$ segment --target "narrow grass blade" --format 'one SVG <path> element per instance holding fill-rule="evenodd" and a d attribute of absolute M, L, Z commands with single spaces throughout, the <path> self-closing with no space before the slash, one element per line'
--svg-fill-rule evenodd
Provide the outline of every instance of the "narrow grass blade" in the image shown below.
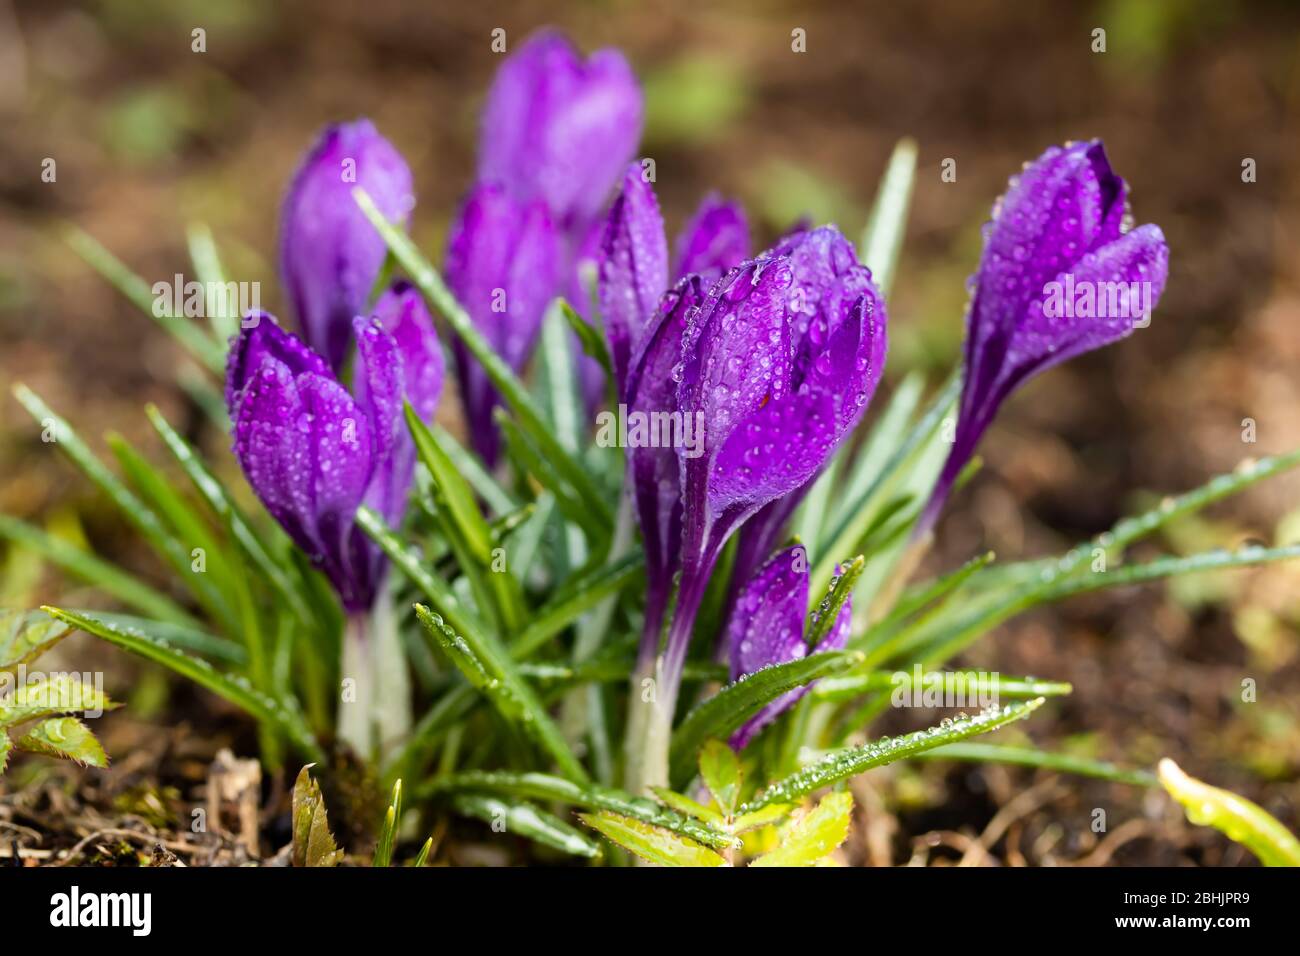
<path fill-rule="evenodd" d="M 188 655 L 141 629 L 116 625 L 86 614 L 45 606 L 44 610 L 56 618 L 132 653 L 158 663 L 214 693 L 280 730 L 305 755 L 314 760 L 324 760 L 324 753 L 298 714 L 256 689 L 241 676 L 224 674 L 205 661 Z"/>
<path fill-rule="evenodd" d="M 870 215 L 859 244 L 859 259 L 870 269 L 881 292 L 887 298 L 890 292 L 900 256 L 916 174 L 918 149 L 916 141 L 905 137 L 896 144 L 879 185 Z"/>
<path fill-rule="evenodd" d="M 427 631 L 449 655 L 470 683 L 490 700 L 507 720 L 516 721 L 554 760 L 566 777 L 580 783 L 588 779 L 585 770 L 575 757 L 534 691 L 520 675 L 512 662 L 479 633 L 457 634 L 440 617 L 422 605 L 416 605 L 417 616 Z"/>
<path fill-rule="evenodd" d="M 1061 753 L 1049 752 L 1030 747 L 969 742 L 958 742 L 918 755 L 918 759 L 938 761 L 949 760 L 980 763 L 996 763 L 1044 769 L 1142 787 L 1152 787 L 1158 783 L 1156 776 L 1147 771 L 1125 768 L 1103 761 Z"/>
<path fill-rule="evenodd" d="M 435 779 L 420 791 L 422 796 L 476 792 L 496 793 L 516 798 L 557 802 L 594 811 L 606 810 L 675 832 L 714 848 L 727 848 L 736 845 L 736 838 L 716 828 L 645 799 L 638 798 L 618 789 L 592 784 L 581 784 L 548 774 L 493 771 L 468 771 Z"/>
<path fill-rule="evenodd" d="M 544 488 L 554 494 L 557 507 L 568 521 L 581 528 L 594 550 L 599 550 L 612 534 L 612 520 L 607 511 L 592 511 L 540 446 L 531 441 L 527 433 L 500 408 L 494 414 L 495 423 L 502 432 L 507 454 L 521 472 L 530 475 Z"/>
<path fill-rule="evenodd" d="M 492 795 L 465 793 L 452 798 L 452 806 L 459 814 L 481 820 L 493 826 L 494 831 L 522 837 L 571 855 L 594 860 L 601 855 L 600 847 L 575 828 L 562 820 L 526 802 L 508 802 Z"/>
<path fill-rule="evenodd" d="M 192 223 L 187 230 L 187 244 L 190 257 L 200 281 L 204 284 L 206 292 L 205 310 L 212 327 L 212 331 L 218 342 L 227 342 L 239 333 L 240 323 L 238 287 L 233 284 L 227 285 L 225 274 L 211 229 L 205 223 Z"/>
<path fill-rule="evenodd" d="M 1175 800 L 1183 806 L 1190 821 L 1198 825 L 1214 827 L 1255 854 L 1265 866 L 1300 867 L 1300 842 L 1279 821 L 1256 804 L 1227 790 L 1211 786 L 1189 776 L 1170 759 L 1161 759 L 1158 767 L 1159 781 Z"/>
<path fill-rule="evenodd" d="M 680 790 L 694 773 L 696 756 L 706 740 L 713 738 L 726 738 L 765 705 L 791 691 L 827 675 L 843 672 L 859 664 L 863 656 L 853 652 L 824 652 L 762 669 L 726 687 L 694 708 L 674 732 L 671 752 L 672 782 Z"/>
<path fill-rule="evenodd" d="M 875 768 L 971 737 L 990 732 L 1027 716 L 1044 703 L 1043 697 L 1024 702 L 1018 702 L 971 717 L 954 719 L 940 726 L 828 754 L 820 760 L 769 786 L 760 794 L 739 809 L 741 813 L 750 813 L 774 803 L 792 803 L 817 790 Z"/>
<path fill-rule="evenodd" d="M 1072 685 L 1064 682 L 1005 676 L 974 671 L 923 671 L 919 665 L 912 671 L 874 671 L 825 678 L 813 688 L 811 695 L 815 700 L 834 702 L 849 700 L 866 693 L 892 691 L 910 692 L 919 696 L 929 687 L 952 692 L 954 698 L 964 701 L 956 706 L 972 706 L 983 700 L 1006 698 L 1015 699 L 1062 696 L 1072 693 Z"/>
<path fill-rule="evenodd" d="M 222 483 L 213 475 L 193 448 L 167 421 L 155 405 L 149 404 L 146 408 L 146 415 L 196 489 L 212 510 L 229 528 L 232 536 L 259 572 L 283 600 L 300 622 L 309 623 L 314 619 L 305 598 L 288 573 L 234 502 Z"/>
<path fill-rule="evenodd" d="M 199 620 L 166 595 L 108 562 L 62 539 L 49 534 L 41 529 L 0 513 L 0 536 L 28 549 L 148 616 L 174 624 L 197 628 L 202 626 Z"/>
<path fill-rule="evenodd" d="M 579 575 L 561 589 L 545 604 L 532 613 L 532 619 L 512 644 L 512 653 L 519 657 L 527 657 L 605 599 L 618 594 L 630 584 L 640 580 L 644 566 L 644 553 L 637 551 L 587 574 Z"/>
<path fill-rule="evenodd" d="M 399 778 L 394 784 L 392 795 L 385 816 L 372 860 L 372 868 L 386 868 L 391 866 L 392 855 L 402 811 L 402 783 Z"/>
<path fill-rule="evenodd" d="M 75 252 L 129 300 L 153 319 L 217 377 L 224 375 L 225 349 L 223 345 L 197 325 L 173 314 L 170 309 L 156 310 L 154 294 L 149 284 L 125 265 L 89 234 L 74 226 L 68 226 L 64 233 L 64 239 Z"/>
<path fill-rule="evenodd" d="M 519 505 L 517 498 L 499 484 L 484 467 L 477 456 L 462 445 L 448 432 L 436 423 L 428 426 L 430 432 L 452 462 L 455 468 L 496 515 L 503 515 L 517 509 Z"/>

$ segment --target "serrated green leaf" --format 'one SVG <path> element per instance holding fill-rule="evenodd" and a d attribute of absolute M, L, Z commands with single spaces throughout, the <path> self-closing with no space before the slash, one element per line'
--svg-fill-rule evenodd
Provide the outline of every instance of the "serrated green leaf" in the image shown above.
<path fill-rule="evenodd" d="M 292 797 L 292 865 L 299 867 L 333 867 L 343 860 L 344 852 L 338 848 L 329 830 L 328 817 L 319 785 L 311 776 L 309 771 L 314 764 L 308 764 L 302 768 L 295 782 Z"/>
<path fill-rule="evenodd" d="M 1266 866 L 1300 867 L 1300 842 L 1279 821 L 1258 805 L 1229 791 L 1209 785 L 1188 775 L 1171 760 L 1165 757 L 1158 765 L 1159 781 L 1174 799 L 1183 806 L 1190 821 L 1198 825 L 1213 827 L 1247 848 Z"/>
<path fill-rule="evenodd" d="M 497 833 L 497 827 L 504 827 L 503 832 L 528 839 L 578 857 L 594 859 L 601 855 L 600 847 L 576 829 L 558 818 L 526 802 L 507 802 L 491 795 L 477 794 L 461 794 L 453 799 L 452 806 L 459 813 L 491 824 Z"/>
<path fill-rule="evenodd" d="M 736 816 L 729 827 L 729 831 L 737 834 L 776 823 L 796 810 L 798 806 L 791 804 L 775 803 L 751 812 Z"/>
<path fill-rule="evenodd" d="M 854 804 L 851 794 L 844 792 L 833 792 L 823 798 L 817 807 L 796 820 L 784 834 L 778 848 L 752 862 L 750 866 L 767 867 L 791 867 L 812 866 L 829 856 L 848 836 Z"/>
<path fill-rule="evenodd" d="M 604 811 L 593 814 L 579 814 L 580 819 L 612 842 L 655 864 L 673 867 L 716 867 L 728 865 L 726 859 L 714 851 L 684 836 L 626 817 Z"/>
<path fill-rule="evenodd" d="M 444 318 L 484 370 L 531 439 L 537 443 L 545 456 L 574 488 L 585 505 L 610 523 L 612 519 L 610 506 L 586 473 L 584 466 L 564 449 L 547 426 L 542 415 L 523 384 L 487 341 L 463 307 L 449 290 L 436 269 L 421 255 L 408 237 L 388 221 L 364 190 L 358 187 L 353 192 L 354 199 L 384 240 L 413 283 Z"/>
<path fill-rule="evenodd" d="M 833 651 L 813 654 L 803 658 L 759 670 L 726 687 L 694 708 L 674 732 L 671 753 L 672 780 L 678 788 L 683 787 L 695 770 L 696 755 L 706 739 L 727 737 L 764 706 L 788 692 L 819 678 L 844 671 L 859 664 L 863 658 L 858 652 Z"/>
<path fill-rule="evenodd" d="M 742 778 L 740 763 L 731 747 L 719 740 L 706 740 L 700 750 L 699 757 L 700 776 L 718 804 L 725 816 L 729 817 L 733 815 L 739 800 Z"/>
<path fill-rule="evenodd" d="M 243 676 L 223 674 L 206 661 L 188 655 L 141 628 L 116 625 L 87 614 L 46 606 L 41 609 L 74 627 L 101 638 L 125 650 L 163 665 L 243 709 L 256 718 L 277 728 L 305 754 L 313 759 L 324 760 L 324 754 L 299 713 L 274 700 L 270 696 L 255 688 Z"/>
<path fill-rule="evenodd" d="M 517 721 L 523 730 L 553 758 L 566 777 L 580 783 L 588 779 L 586 771 L 576 758 L 534 691 L 521 677 L 512 661 L 482 633 L 469 632 L 462 635 L 451 629 L 440 616 L 418 603 L 415 607 L 418 618 L 425 629 L 448 654 L 469 682 L 485 696 L 508 720 Z"/>
<path fill-rule="evenodd" d="M 832 752 L 816 762 L 768 786 L 763 792 L 740 808 L 740 813 L 749 813 L 775 803 L 792 803 L 817 790 L 875 768 L 951 743 L 992 731 L 1027 716 L 1044 703 L 1044 697 L 1029 701 L 1013 703 L 999 709 L 949 721 L 945 725 L 882 740 L 878 742 Z"/>
<path fill-rule="evenodd" d="M 99 714 L 119 706 L 92 684 L 84 683 L 77 674 L 56 672 L 38 677 L 31 677 L 0 697 L 0 726 L 9 727 L 34 719 L 62 714 L 80 713 Z M 0 690 L 6 686 L 0 682 Z"/>
<path fill-rule="evenodd" d="M 54 646 L 70 632 L 67 625 L 38 611 L 0 610 L 0 673 L 14 672 L 20 665 L 29 663 Z"/>
<path fill-rule="evenodd" d="M 57 717 L 43 721 L 32 728 L 13 744 L 16 749 L 26 752 L 75 761 L 80 764 L 101 768 L 107 767 L 107 757 L 100 743 L 85 725 L 74 717 Z"/>
<path fill-rule="evenodd" d="M 395 781 L 392 794 L 381 829 L 372 861 L 372 867 L 390 867 L 397 833 L 401 818 L 402 806 L 402 783 L 400 778 Z"/>
<path fill-rule="evenodd" d="M 726 849 L 737 844 L 735 838 L 708 824 L 664 807 L 649 799 L 636 797 L 618 789 L 590 783 L 581 784 L 548 774 L 495 771 L 466 771 L 433 779 L 420 790 L 421 796 L 470 792 L 490 792 L 516 798 L 557 802 L 594 811 L 608 811 L 680 834 L 707 846 Z"/>

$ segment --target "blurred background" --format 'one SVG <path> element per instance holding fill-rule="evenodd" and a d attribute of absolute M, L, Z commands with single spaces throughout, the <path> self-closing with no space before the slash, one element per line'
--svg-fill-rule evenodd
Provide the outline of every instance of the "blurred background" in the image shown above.
<path fill-rule="evenodd" d="M 1135 221 L 1159 223 L 1172 247 L 1169 286 L 1150 326 L 1119 345 L 1044 375 L 1013 399 L 982 446 L 986 469 L 953 503 L 931 562 L 947 568 L 984 546 L 1009 559 L 1061 549 L 1132 511 L 1233 468 L 1241 459 L 1300 447 L 1300 5 L 1288 0 L 1146 0 L 1039 4 L 964 0 L 907 3 L 623 2 L 418 4 L 393 0 L 100 0 L 0 0 L 0 382 L 0 507 L 153 573 L 113 515 L 46 444 L 6 387 L 24 380 L 95 440 L 108 428 L 157 449 L 140 407 L 154 400 L 173 421 L 200 421 L 175 383 L 180 349 L 84 264 L 58 235 L 65 221 L 87 230 L 151 283 L 188 270 L 184 230 L 194 220 L 211 226 L 232 279 L 260 281 L 264 307 L 284 312 L 275 272 L 278 204 L 299 156 L 325 122 L 368 115 L 406 156 L 416 175 L 415 239 L 440 262 L 448 222 L 473 170 L 477 113 L 500 57 L 491 50 L 491 30 L 504 28 L 511 48 L 541 24 L 561 26 L 582 47 L 621 46 L 645 85 L 649 115 L 641 154 L 653 157 L 671 234 L 709 189 L 743 201 L 762 245 L 802 215 L 858 234 L 892 146 L 903 135 L 919 141 L 920 165 L 910 224 L 891 304 L 890 382 L 912 367 L 943 377 L 959 354 L 967 277 L 979 259 L 980 226 L 1010 175 L 1052 143 L 1101 136 L 1116 170 L 1129 181 Z M 1034 738 L 1106 758 L 1148 764 L 1168 753 L 1193 774 L 1251 795 L 1296 830 L 1300 822 L 1300 570 L 1281 566 L 1084 599 L 1008 623 L 966 658 L 971 665 L 1073 681 L 1077 693 L 1033 722 Z M 1036 834 L 1050 854 L 1131 862 L 1241 862 L 1241 850 L 1154 814 L 1138 794 L 1076 780 L 1044 797 Z M 1034 775 L 1004 768 L 929 767 L 864 785 L 889 791 L 890 823 L 922 853 L 942 853 L 949 829 L 980 826 Z M 1286 476 L 1168 532 L 1156 546 L 1173 552 L 1298 536 L 1300 478 Z M 38 604 L 72 587 L 27 555 L 0 549 L 0 606 Z M 1139 822 L 1123 839 L 1099 842 L 1080 822 L 1097 805 Z M 878 831 L 861 847 L 862 859 L 881 863 Z M 1258 701 L 1240 701 L 1244 677 L 1258 681 Z M 791 52 L 793 29 L 806 30 L 807 53 Z M 206 52 L 192 52 L 192 30 L 206 30 Z M 941 181 L 941 162 L 956 160 L 956 182 Z M 165 697 L 146 674 L 136 694 Z M 57 181 L 41 181 L 46 158 L 57 161 Z M 231 468 L 219 435 L 205 442 Z M 1244 160 L 1254 160 L 1256 182 L 1242 182 Z M 1105 30 L 1105 53 L 1093 52 L 1096 28 Z M 1253 420 L 1255 442 L 1243 442 L 1244 419 Z"/>

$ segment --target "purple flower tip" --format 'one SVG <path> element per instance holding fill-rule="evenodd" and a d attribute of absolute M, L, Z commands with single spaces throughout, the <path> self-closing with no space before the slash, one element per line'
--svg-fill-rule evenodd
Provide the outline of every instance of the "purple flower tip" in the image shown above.
<path fill-rule="evenodd" d="M 578 229 L 599 215 L 622 169 L 631 158 L 639 140 L 643 116 L 642 95 L 624 55 L 613 49 L 596 51 L 584 61 L 567 39 L 556 31 L 545 30 L 531 37 L 503 63 L 490 90 L 483 119 L 479 169 L 480 180 L 500 182 L 519 200 L 543 199 L 564 230 Z"/>
<path fill-rule="evenodd" d="M 402 400 L 407 394 L 431 410 L 437 394 L 417 396 L 406 391 L 406 368 L 421 390 L 433 385 L 432 366 L 442 363 L 427 313 L 410 308 L 403 316 L 352 320 L 357 349 L 354 389 L 349 395 L 321 357 L 265 313 L 248 316 L 228 358 L 226 397 L 233 424 L 234 451 L 255 493 L 295 542 L 329 578 L 348 611 L 362 611 L 371 606 L 385 568 L 382 554 L 354 524 L 355 510 L 364 502 L 380 509 L 391 522 L 400 517 L 415 458 L 401 420 Z"/>
<path fill-rule="evenodd" d="M 808 620 L 809 566 L 807 553 L 801 544 L 778 552 L 759 568 L 740 591 L 728 623 L 728 639 L 731 650 L 730 677 L 735 681 L 767 667 L 803 658 L 809 653 L 805 629 Z M 808 692 L 810 685 L 790 692 L 767 704 L 732 736 L 731 745 L 738 750 L 746 746 L 753 737 Z M 815 648 L 816 652 L 841 649 L 847 641 L 852 616 L 850 599 L 842 608 L 826 637 Z"/>
<path fill-rule="evenodd" d="M 524 366 L 535 344 L 545 310 L 558 288 L 562 258 L 561 243 L 546 207 L 541 201 L 521 202 L 497 184 L 479 184 L 466 199 L 451 232 L 446 262 L 447 283 L 496 352 L 517 372 Z M 496 462 L 499 438 L 491 415 L 500 399 L 483 369 L 458 339 L 455 345 L 461 395 L 473 443 L 488 464 Z"/>
<path fill-rule="evenodd" d="M 927 529 L 1003 401 L 1026 380 L 1068 359 L 1119 340 L 1147 322 L 1164 289 L 1168 267 L 1168 249 L 1161 230 L 1153 225 L 1130 228 L 1125 181 L 1113 172 L 1099 139 L 1050 148 L 1013 179 L 985 228 L 984 252 L 972 282 L 973 294 L 967 317 L 963 389 L 954 445 L 919 526 Z"/>
<path fill-rule="evenodd" d="M 678 238 L 675 249 L 673 274 L 679 277 L 693 273 L 700 275 L 709 283 L 750 257 L 749 227 L 743 209 L 737 204 L 724 201 L 716 195 L 708 195 L 702 202 L 694 215 Z"/>
<path fill-rule="evenodd" d="M 342 366 L 351 334 L 351 320 L 363 309 L 386 255 L 385 243 L 354 202 L 352 189 L 364 188 L 387 218 L 406 223 L 415 204 L 411 173 L 403 157 L 366 119 L 328 126 L 304 158 L 289 187 L 281 214 L 280 267 L 284 286 L 306 341 L 337 370 Z"/>

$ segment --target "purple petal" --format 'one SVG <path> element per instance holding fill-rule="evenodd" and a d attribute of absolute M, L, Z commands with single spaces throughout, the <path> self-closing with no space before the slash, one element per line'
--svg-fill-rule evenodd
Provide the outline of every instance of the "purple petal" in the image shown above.
<path fill-rule="evenodd" d="M 680 565 L 682 500 L 677 450 L 672 447 L 629 447 L 628 452 L 629 476 L 646 552 L 648 614 L 661 612 L 671 590 L 672 578 Z M 698 277 L 691 276 L 664 295 L 660 312 L 650 327 L 642 353 L 629 375 L 626 399 L 629 416 L 677 412 L 676 384 L 671 373 L 680 362 L 682 340 L 690 313 L 704 297 Z"/>
<path fill-rule="evenodd" d="M 598 283 L 601 314 L 609 343 L 615 375 L 621 395 L 632 355 L 639 345 L 647 325 L 655 316 L 659 300 L 668 286 L 667 246 L 663 221 L 651 184 L 644 178 L 639 164 L 632 164 L 625 174 L 622 187 L 609 212 L 602 240 Z"/>
<path fill-rule="evenodd" d="M 386 254 L 385 244 L 353 200 L 352 190 L 359 186 L 367 191 L 381 212 L 390 219 L 406 223 L 415 202 L 410 171 L 399 152 L 366 120 L 328 126 L 308 153 L 290 184 L 281 215 L 280 266 L 285 288 L 307 341 L 336 370 L 341 367 L 351 335 L 351 320 L 363 310 Z"/>
<path fill-rule="evenodd" d="M 401 358 L 404 395 L 422 420 L 431 421 L 438 405 L 445 374 L 445 362 L 433 320 L 419 291 L 405 281 L 397 281 L 376 303 L 373 316 L 393 338 Z"/>
<path fill-rule="evenodd" d="M 233 415 L 240 395 L 250 376 L 259 370 L 264 357 L 269 356 L 286 365 L 293 375 L 308 372 L 325 375 L 331 374 L 324 360 L 301 340 L 280 326 L 273 315 L 263 312 L 250 313 L 243 319 L 241 331 L 231 344 L 227 357 L 225 396 L 228 411 Z"/>
<path fill-rule="evenodd" d="M 313 466 L 308 447 L 307 411 L 297 389 L 295 370 L 273 355 L 263 354 L 256 369 L 245 378 L 236 405 L 231 411 L 234 452 L 253 490 L 270 513 L 309 556 L 320 556 L 322 546 L 316 533 L 313 482 Z"/>
<path fill-rule="evenodd" d="M 467 197 L 452 233 L 448 249 L 446 273 L 451 289 L 497 353 L 516 371 L 522 368 L 534 346 L 546 308 L 559 286 L 561 247 L 545 207 L 539 202 L 520 204 L 497 185 L 480 185 Z M 495 462 L 498 438 L 491 414 L 499 400 L 484 371 L 458 340 L 455 348 L 462 398 L 474 445 L 489 463 Z"/>
<path fill-rule="evenodd" d="M 520 200 L 542 199 L 565 229 L 585 224 L 598 215 L 623 168 L 632 157 L 640 137 L 643 108 L 640 90 L 625 58 L 615 50 L 596 51 L 584 62 L 566 39 L 556 32 L 544 31 L 530 38 L 503 63 L 491 88 L 484 113 L 479 169 L 480 179 L 501 182 Z"/>
<path fill-rule="evenodd" d="M 809 586 L 808 555 L 801 544 L 779 552 L 763 564 L 741 592 L 728 624 L 732 652 L 730 662 L 732 681 L 772 665 L 803 657 L 806 651 L 804 631 L 808 608 Z"/>
<path fill-rule="evenodd" d="M 803 658 L 809 654 L 804 632 L 807 615 L 809 579 L 807 555 L 801 544 L 779 552 L 757 571 L 740 593 L 728 622 L 728 639 L 731 650 L 731 675 L 733 681 L 767 667 Z M 754 736 L 792 706 L 812 688 L 811 684 L 791 691 L 768 703 L 733 734 L 729 744 L 738 750 L 746 746 Z M 840 610 L 830 630 L 816 648 L 817 653 L 843 648 L 847 641 L 852 615 L 850 599 Z"/>
<path fill-rule="evenodd" d="M 313 557 L 331 579 L 346 608 L 353 611 L 370 607 L 376 585 L 369 548 L 359 553 L 352 543 L 355 510 L 362 504 L 375 469 L 376 458 L 372 450 L 378 441 L 371 431 L 370 418 L 341 385 L 332 379 L 308 373 L 298 377 L 296 383 L 306 414 L 306 450 L 312 473 L 313 515 L 322 551 Z"/>
<path fill-rule="evenodd" d="M 680 278 L 693 273 L 712 281 L 750 257 L 750 246 L 748 225 L 743 209 L 738 204 L 726 202 L 715 195 L 708 195 L 701 203 L 697 211 L 679 236 L 676 245 L 672 275 Z"/>

